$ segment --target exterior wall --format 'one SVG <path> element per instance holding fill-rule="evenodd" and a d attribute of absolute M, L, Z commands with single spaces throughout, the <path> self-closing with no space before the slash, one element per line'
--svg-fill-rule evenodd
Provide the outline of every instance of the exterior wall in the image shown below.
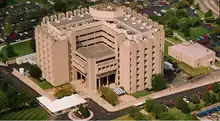
<path fill-rule="evenodd" d="M 52 85 L 57 86 L 67 83 L 68 83 L 72 80 L 70 80 L 69 59 L 68 45 L 68 41 L 67 40 L 64 40 L 60 41 L 56 41 L 53 46 L 52 49 L 53 51 L 51 52 L 55 54 L 52 54 L 53 62 L 53 73 L 54 75 L 53 74 L 54 79 L 53 80 Z"/>

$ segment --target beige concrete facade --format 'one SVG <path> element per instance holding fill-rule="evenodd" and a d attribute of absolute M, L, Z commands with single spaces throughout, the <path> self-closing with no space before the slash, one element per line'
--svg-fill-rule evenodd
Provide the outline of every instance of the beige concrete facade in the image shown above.
<path fill-rule="evenodd" d="M 197 43 L 181 43 L 183 44 L 179 44 L 172 46 L 168 47 L 168 54 L 172 57 L 178 60 L 179 61 L 183 62 L 189 65 L 194 68 L 204 66 L 210 66 L 214 64 L 215 63 L 215 59 L 216 55 L 215 52 Z"/>
<path fill-rule="evenodd" d="M 37 61 L 39 66 L 42 70 L 44 78 L 49 81 L 52 85 L 57 86 L 67 83 L 71 81 L 76 81 L 80 79 L 84 79 L 89 91 L 90 90 L 95 90 L 103 85 L 107 85 L 114 83 L 119 86 L 122 86 L 129 93 L 133 93 L 147 88 L 151 88 L 151 80 L 152 74 L 159 73 L 163 73 L 163 62 L 164 40 L 164 30 L 163 26 L 149 19 L 145 16 L 137 13 L 129 8 L 123 6 L 119 7 L 112 4 L 100 4 L 88 8 L 84 8 L 48 17 L 44 17 L 42 23 L 36 27 L 35 33 L 37 57 Z"/>

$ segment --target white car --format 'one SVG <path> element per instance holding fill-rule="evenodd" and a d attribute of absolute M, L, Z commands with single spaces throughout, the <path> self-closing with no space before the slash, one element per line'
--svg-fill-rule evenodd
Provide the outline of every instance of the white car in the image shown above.
<path fill-rule="evenodd" d="M 191 102 L 186 98 L 184 96 L 183 101 L 185 101 L 187 103 Z"/>

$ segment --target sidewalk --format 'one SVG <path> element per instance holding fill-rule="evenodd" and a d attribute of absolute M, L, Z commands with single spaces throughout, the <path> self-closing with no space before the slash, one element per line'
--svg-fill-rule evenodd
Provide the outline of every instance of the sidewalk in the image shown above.
<path fill-rule="evenodd" d="M 23 82 L 34 90 L 38 93 L 43 96 L 45 96 L 52 100 L 53 100 L 57 99 L 52 95 L 46 92 L 46 90 L 41 89 L 38 85 L 33 82 L 29 77 L 21 75 L 20 72 L 15 69 L 14 68 L 12 74 L 18 78 Z"/>
<path fill-rule="evenodd" d="M 198 81 L 177 87 L 171 88 L 171 91 L 170 88 L 157 92 L 154 93 L 138 99 L 135 101 L 128 102 L 114 106 L 113 106 L 108 103 L 98 95 L 93 93 L 88 93 L 86 97 L 93 99 L 95 101 L 101 106 L 110 112 L 113 112 L 118 111 L 122 109 L 127 108 L 135 104 L 145 101 L 147 99 L 155 99 L 174 94 L 185 91 L 199 87 L 211 84 L 216 82 L 220 82 L 220 76 L 218 73 L 217 75 L 219 76 L 213 76 L 211 73 L 211 75 L 207 77 L 207 75 L 203 77 L 201 78 L 203 79 L 198 79 L 201 81 Z"/>

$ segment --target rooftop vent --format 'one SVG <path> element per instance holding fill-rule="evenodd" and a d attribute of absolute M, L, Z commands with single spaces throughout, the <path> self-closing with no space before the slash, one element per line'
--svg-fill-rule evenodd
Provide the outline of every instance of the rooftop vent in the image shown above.
<path fill-rule="evenodd" d="M 148 24 L 146 23 L 141 24 L 144 26 L 145 26 Z"/>
<path fill-rule="evenodd" d="M 144 29 L 143 25 L 141 28 L 140 26 L 140 29 Z"/>
<path fill-rule="evenodd" d="M 134 18 L 133 16 L 132 20 L 136 20 L 135 16 Z"/>
<path fill-rule="evenodd" d="M 56 23 L 60 23 L 59 19 L 58 21 L 57 19 Z"/>
<path fill-rule="evenodd" d="M 84 15 L 80 15 L 80 17 L 84 17 Z"/>
<path fill-rule="evenodd" d="M 132 22 L 132 24 L 137 24 L 134 22 Z"/>
<path fill-rule="evenodd" d="M 129 18 L 124 18 L 125 21 L 129 20 L 127 19 Z"/>

